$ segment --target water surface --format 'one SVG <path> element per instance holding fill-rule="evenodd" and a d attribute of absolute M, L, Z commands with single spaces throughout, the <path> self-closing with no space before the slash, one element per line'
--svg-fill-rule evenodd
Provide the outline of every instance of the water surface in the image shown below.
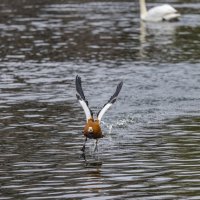
<path fill-rule="evenodd" d="M 1 32 L 0 43 L 0 158 L 0 199 L 24 199 L 28 200 L 55 199 L 82 199 L 86 200 L 95 199 L 137 199 L 141 200 L 156 199 L 200 199 L 200 161 L 199 157 L 200 147 L 200 118 L 199 114 L 200 90 L 199 48 L 200 34 L 199 2 L 193 1 L 173 0 L 169 2 L 183 14 L 179 22 L 171 23 L 144 24 L 139 21 L 138 3 L 131 1 L 56 1 L 52 0 L 38 1 L 7 1 L 1 0 L 0 27 Z M 81 132 L 85 122 L 85 116 L 75 97 L 74 78 L 78 74 L 82 77 L 83 87 L 92 109 L 96 114 L 113 93 L 118 82 L 124 80 L 124 85 L 117 102 L 104 116 L 102 127 L 106 137 L 100 140 L 98 153 L 93 152 L 95 142 L 89 141 L 86 148 L 85 161 L 80 152 L 84 139 Z M 154 2 L 149 2 L 150 7 L 158 4 Z"/>

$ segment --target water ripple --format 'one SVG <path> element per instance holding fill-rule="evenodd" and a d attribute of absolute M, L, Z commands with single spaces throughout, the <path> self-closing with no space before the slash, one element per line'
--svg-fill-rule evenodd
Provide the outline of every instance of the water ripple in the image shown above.
<path fill-rule="evenodd" d="M 1 186 L 0 199 L 81 199 L 88 200 L 95 199 L 99 200 L 112 199 L 137 199 L 142 200 L 159 199 L 200 199 L 199 168 L 200 163 L 199 154 L 199 125 L 200 121 L 199 114 L 199 85 L 200 79 L 198 46 L 199 42 L 199 3 L 174 0 L 170 2 L 182 13 L 181 21 L 173 23 L 152 23 L 147 24 L 140 23 L 138 5 L 133 2 L 58 2 L 52 1 L 39 1 L 4 2 L 0 3 L 1 10 L 0 17 L 1 40 L 0 59 L 0 160 Z M 94 140 L 87 141 L 85 156 L 80 150 L 84 142 L 82 131 L 85 121 L 85 117 L 82 109 L 76 100 L 75 93 L 74 78 L 78 74 L 82 77 L 84 92 L 95 115 L 108 100 L 112 92 L 120 80 L 124 80 L 124 85 L 117 101 L 103 118 L 102 127 L 105 137 L 99 141 L 99 152 L 94 153 Z M 150 7 L 158 3 L 150 3 Z"/>

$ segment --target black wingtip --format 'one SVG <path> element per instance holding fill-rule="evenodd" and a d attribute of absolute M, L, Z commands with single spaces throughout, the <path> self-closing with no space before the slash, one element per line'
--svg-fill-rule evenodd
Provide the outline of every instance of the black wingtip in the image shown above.
<path fill-rule="evenodd" d="M 75 83 L 77 92 L 79 91 L 81 84 L 81 79 L 77 74 Z"/>
<path fill-rule="evenodd" d="M 123 81 L 121 81 L 118 85 L 116 91 L 117 93 L 118 91 L 117 96 L 119 94 L 120 90 L 121 90 L 123 85 Z"/>
<path fill-rule="evenodd" d="M 123 85 L 123 81 L 121 81 L 117 86 L 116 90 L 112 97 L 110 98 L 109 102 L 113 104 L 116 100 L 118 95 L 119 95 L 119 91 L 120 92 Z"/>
<path fill-rule="evenodd" d="M 81 80 L 81 79 L 79 75 L 76 75 L 76 81 Z"/>
<path fill-rule="evenodd" d="M 80 97 L 81 98 L 84 100 L 85 100 L 85 96 L 83 91 L 82 88 L 81 80 L 80 75 L 79 77 L 77 74 L 75 83 L 76 87 L 76 90 L 79 95 L 79 98 L 78 97 L 77 95 L 78 100 Z"/>

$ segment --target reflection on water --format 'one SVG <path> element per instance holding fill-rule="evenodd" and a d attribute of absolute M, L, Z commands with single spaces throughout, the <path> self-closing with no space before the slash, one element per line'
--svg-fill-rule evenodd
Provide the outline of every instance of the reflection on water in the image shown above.
<path fill-rule="evenodd" d="M 199 3 L 174 0 L 170 2 L 181 11 L 182 17 L 180 21 L 175 23 L 142 24 L 139 20 L 138 4 L 133 2 L 112 1 L 106 2 L 94 1 L 78 2 L 49 0 L 41 1 L 7 1 L 1 0 L 0 5 L 1 9 L 0 18 L 1 35 L 0 40 L 0 141 L 0 178 L 1 184 L 0 199 L 26 199 L 30 200 L 43 199 L 158 199 L 200 199 L 200 195 L 199 122 L 200 81 L 199 58 Z M 84 141 L 81 131 L 84 124 L 85 116 L 75 97 L 74 77 L 78 74 L 83 78 L 83 87 L 92 109 L 97 113 L 109 98 L 119 80 L 124 80 L 124 86 L 117 102 L 103 118 L 102 128 L 106 137 L 99 140 L 99 153 L 94 153 L 94 141 L 89 140 L 86 147 L 86 153 L 83 158 L 80 150 Z"/>
<path fill-rule="evenodd" d="M 152 58 L 153 57 L 155 53 L 153 51 L 151 55 L 149 49 L 154 50 L 158 49 L 162 52 L 164 53 L 166 52 L 170 53 L 170 51 L 174 52 L 174 44 L 173 46 L 175 36 L 177 31 L 176 29 L 177 29 L 180 23 L 181 22 L 165 23 L 162 22 L 158 23 L 145 23 L 141 21 L 140 24 L 140 41 L 141 48 L 140 50 L 141 52 L 140 56 L 144 59 L 150 57 Z M 170 47 L 166 47 L 166 45 L 168 46 Z"/>

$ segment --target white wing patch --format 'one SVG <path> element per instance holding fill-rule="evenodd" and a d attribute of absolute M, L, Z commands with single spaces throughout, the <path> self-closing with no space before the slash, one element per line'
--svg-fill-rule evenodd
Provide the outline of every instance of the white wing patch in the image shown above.
<path fill-rule="evenodd" d="M 79 103 L 80 103 L 85 113 L 86 117 L 86 121 L 92 117 L 91 114 L 90 110 L 87 105 L 85 101 L 81 99 L 79 99 Z"/>
<path fill-rule="evenodd" d="M 105 113 L 112 105 L 112 103 L 109 103 L 105 105 L 99 113 L 98 115 L 98 119 L 100 122 L 102 118 Z"/>

